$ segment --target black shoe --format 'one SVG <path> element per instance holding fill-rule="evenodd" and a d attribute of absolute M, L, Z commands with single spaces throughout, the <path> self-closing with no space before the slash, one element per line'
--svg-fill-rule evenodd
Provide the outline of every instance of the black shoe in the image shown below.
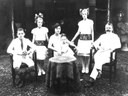
<path fill-rule="evenodd" d="M 16 78 L 15 83 L 15 85 L 19 88 L 23 87 L 25 82 L 22 80 L 20 79 L 22 78 Z"/>
<path fill-rule="evenodd" d="M 97 69 L 98 72 L 97 79 L 100 79 L 102 74 L 102 71 Z"/>
<path fill-rule="evenodd" d="M 20 78 L 18 74 L 17 76 L 16 74 L 15 79 L 14 81 L 16 86 L 20 83 Z"/>
<path fill-rule="evenodd" d="M 88 82 L 86 81 L 84 85 L 84 87 L 88 88 L 87 87 L 89 88 L 93 86 L 94 84 L 94 82 Z"/>
<path fill-rule="evenodd" d="M 19 78 L 17 80 L 17 87 L 21 88 L 22 87 L 25 85 L 25 80 L 26 74 L 24 70 L 21 70 L 19 74 L 18 73 Z"/>
<path fill-rule="evenodd" d="M 94 84 L 95 79 L 94 81 L 94 79 L 90 77 L 88 81 L 86 81 L 84 86 L 87 87 L 92 87 Z"/>
<path fill-rule="evenodd" d="M 23 87 L 25 84 L 26 83 L 22 80 L 20 80 L 19 84 L 16 86 L 19 88 Z"/>
<path fill-rule="evenodd" d="M 97 79 L 100 79 L 102 74 L 100 73 L 98 73 Z"/>

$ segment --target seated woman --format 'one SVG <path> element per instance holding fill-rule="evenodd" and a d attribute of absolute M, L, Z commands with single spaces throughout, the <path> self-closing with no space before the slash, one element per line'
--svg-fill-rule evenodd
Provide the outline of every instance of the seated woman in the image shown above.
<path fill-rule="evenodd" d="M 60 50 L 61 37 L 60 32 L 61 34 L 61 25 L 59 23 L 55 23 L 53 26 L 54 34 L 50 36 L 48 44 L 48 45 L 49 50 L 53 51 L 50 53 L 53 53 L 53 55 L 49 57 L 53 57 L 54 56 L 55 57 L 59 55 L 61 53 Z"/>

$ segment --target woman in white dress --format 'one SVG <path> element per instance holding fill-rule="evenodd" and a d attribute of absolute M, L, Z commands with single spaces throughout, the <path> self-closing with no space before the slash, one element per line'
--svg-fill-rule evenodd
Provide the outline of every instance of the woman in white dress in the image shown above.
<path fill-rule="evenodd" d="M 59 23 L 55 23 L 53 27 L 55 33 L 52 35 L 50 37 L 48 45 L 48 48 L 53 51 L 53 56 L 56 57 L 61 55 L 61 45 L 60 47 L 61 43 L 61 33 L 60 35 L 61 31 L 61 25 Z"/>
<path fill-rule="evenodd" d="M 93 26 L 94 22 L 90 19 L 87 18 L 89 17 L 87 17 L 89 13 L 89 8 L 83 8 L 85 9 L 80 9 L 80 15 L 82 16 L 83 20 L 79 21 L 78 24 L 78 30 L 74 37 L 73 36 L 72 42 L 74 42 L 74 40 L 78 37 L 76 36 L 80 35 L 80 38 L 79 38 L 77 47 L 78 51 L 77 55 L 80 56 L 80 61 L 82 65 L 82 73 L 88 73 L 89 71 L 89 63 L 90 59 L 89 57 L 90 53 L 90 49 L 92 44 L 94 40 L 94 33 Z"/>
<path fill-rule="evenodd" d="M 38 71 L 39 69 L 38 75 L 45 74 L 45 71 L 43 69 L 43 64 L 47 54 L 47 49 L 45 43 L 45 41 L 48 41 L 48 28 L 41 25 L 43 25 L 43 14 L 41 13 L 37 14 L 39 15 L 35 14 L 35 22 L 37 25 L 37 27 L 32 29 L 31 33 L 33 34 L 33 38 L 32 41 L 36 46 L 37 57 L 37 61 Z"/>

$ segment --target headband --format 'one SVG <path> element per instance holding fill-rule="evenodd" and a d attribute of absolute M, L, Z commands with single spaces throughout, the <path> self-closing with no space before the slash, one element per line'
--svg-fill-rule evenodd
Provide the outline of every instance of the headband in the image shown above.
<path fill-rule="evenodd" d="M 35 14 L 35 23 L 36 23 L 38 18 L 42 18 L 43 20 L 43 16 L 44 17 L 42 13 L 38 13 L 40 14 Z"/>
<path fill-rule="evenodd" d="M 88 10 L 87 11 L 88 16 L 89 14 L 89 8 L 80 8 L 79 11 L 80 15 L 82 15 L 82 11 Z"/>

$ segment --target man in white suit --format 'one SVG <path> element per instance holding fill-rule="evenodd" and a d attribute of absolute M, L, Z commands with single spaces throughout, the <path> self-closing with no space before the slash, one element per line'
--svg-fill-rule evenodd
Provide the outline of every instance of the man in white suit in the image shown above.
<path fill-rule="evenodd" d="M 106 33 L 102 34 L 94 43 L 94 47 L 98 50 L 97 51 L 94 56 L 94 66 L 92 72 L 91 72 L 89 81 L 86 81 L 89 83 L 84 85 L 86 86 L 90 86 L 93 85 L 93 84 L 97 77 L 98 76 L 102 73 L 102 65 L 106 63 L 109 63 L 110 61 L 110 55 L 112 51 L 116 49 L 121 48 L 121 44 L 120 39 L 114 32 L 113 34 L 113 27 L 112 23 L 107 23 L 105 27 L 105 29 Z"/>

